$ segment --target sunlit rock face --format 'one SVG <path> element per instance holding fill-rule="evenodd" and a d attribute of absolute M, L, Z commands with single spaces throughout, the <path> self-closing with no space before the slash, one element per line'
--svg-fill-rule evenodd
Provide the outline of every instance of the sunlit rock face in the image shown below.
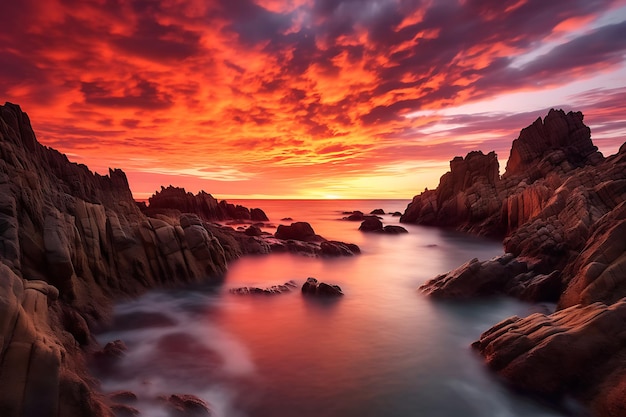
<path fill-rule="evenodd" d="M 402 217 L 402 221 L 447 226 L 474 233 L 504 237 L 504 247 L 507 255 L 488 261 L 473 260 L 455 270 L 437 277 L 422 286 L 421 290 L 432 297 L 454 299 L 497 294 L 505 294 L 532 301 L 549 300 L 557 302 L 559 311 L 550 316 L 534 315 L 523 319 L 511 318 L 489 329 L 475 345 L 493 369 L 512 384 L 529 391 L 556 396 L 574 396 L 592 407 L 601 416 L 625 416 L 626 412 L 623 403 L 626 384 L 626 367 L 623 336 L 626 287 L 626 143 L 617 154 L 604 159 L 592 142 L 589 128 L 583 124 L 583 114 L 551 110 L 544 120 L 539 119 L 523 130 L 513 143 L 505 174 L 500 178 L 488 177 L 488 161 L 482 156 L 483 175 L 473 175 L 473 184 L 466 183 L 469 161 L 475 154 L 452 160 L 450 172 L 443 176 L 438 188 L 415 197 Z M 480 217 L 472 214 L 476 207 L 481 207 Z"/>
<path fill-rule="evenodd" d="M 107 319 L 111 300 L 116 296 L 136 294 L 147 288 L 210 279 L 225 271 L 227 258 L 231 253 L 226 252 L 207 224 L 196 216 L 147 218 L 135 204 L 125 175 L 121 170 L 110 170 L 108 176 L 93 174 L 85 166 L 69 162 L 66 156 L 37 142 L 27 115 L 18 106 L 8 103 L 0 108 L 0 265 L 2 311 L 0 333 L 2 356 L 9 355 L 14 359 L 1 363 L 2 386 L 15 386 L 14 390 L 0 397 L 0 406 L 3 416 L 33 415 L 26 407 L 40 406 L 40 416 L 96 416 L 109 414 L 96 393 L 92 393 L 81 350 L 77 347 L 91 344 L 90 327 Z M 45 397 L 35 398 L 42 390 L 46 392 Z"/>
<path fill-rule="evenodd" d="M 568 395 L 584 398 L 598 416 L 624 416 L 626 411 L 624 400 L 626 384 L 626 364 L 623 359 L 626 354 L 626 334 L 623 330 L 626 319 L 626 298 L 609 305 L 596 303 L 586 306 L 578 305 L 547 315 L 537 313 L 525 318 L 512 317 L 496 325 L 483 334 L 473 346 L 484 356 L 489 367 L 503 376 L 514 386 L 521 389 L 557 398 Z"/>

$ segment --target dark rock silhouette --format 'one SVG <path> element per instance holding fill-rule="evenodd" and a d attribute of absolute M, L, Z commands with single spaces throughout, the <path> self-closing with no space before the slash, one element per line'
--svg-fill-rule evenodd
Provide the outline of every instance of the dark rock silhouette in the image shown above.
<path fill-rule="evenodd" d="M 286 240 L 290 239 L 302 241 L 307 242 L 320 241 L 324 240 L 322 237 L 316 234 L 310 224 L 306 222 L 296 222 L 289 225 L 279 225 L 275 233 L 275 238 Z"/>
<path fill-rule="evenodd" d="M 368 232 L 390 234 L 397 234 L 408 233 L 408 231 L 403 227 L 395 225 L 391 225 L 383 226 L 382 221 L 378 217 L 374 216 L 365 216 L 364 220 L 358 229 L 364 232 Z"/>
<path fill-rule="evenodd" d="M 367 216 L 361 224 L 359 230 L 367 232 L 382 232 L 383 228 L 383 224 L 381 220 L 374 216 Z"/>
<path fill-rule="evenodd" d="M 331 297 L 342 296 L 344 295 L 341 289 L 338 285 L 333 285 L 322 282 L 320 282 L 315 278 L 309 277 L 303 285 L 301 290 L 303 295 L 308 295 L 326 297 Z"/>
<path fill-rule="evenodd" d="M 292 280 L 280 285 L 273 285 L 269 287 L 259 288 L 261 287 L 254 287 L 250 286 L 233 288 L 228 291 L 232 293 L 240 295 L 256 295 L 254 294 L 270 295 L 283 294 L 281 293 L 291 292 L 298 285 Z"/>
<path fill-rule="evenodd" d="M 195 195 L 189 192 L 186 192 L 184 188 L 170 186 L 163 187 L 148 199 L 149 205 L 140 206 L 143 212 L 149 216 L 164 215 L 170 215 L 178 216 L 182 213 L 191 213 L 195 214 L 205 221 L 220 221 L 233 219 L 243 221 L 247 220 L 252 221 L 267 221 L 269 220 L 263 210 L 259 208 L 255 208 L 249 209 L 243 206 L 231 204 L 224 200 L 218 202 L 212 195 L 202 191 Z"/>
<path fill-rule="evenodd" d="M 488 364 L 511 384 L 527 391 L 560 396 L 574 396 L 590 406 L 597 416 L 626 416 L 623 400 L 626 389 L 626 367 L 623 335 L 626 285 L 626 143 L 617 154 L 605 159 L 591 141 L 589 128 L 583 124 L 583 114 L 551 110 L 544 120 L 539 119 L 523 130 L 513 143 L 505 174 L 498 179 L 495 154 L 470 153 L 465 159 L 455 158 L 451 163 L 451 171 L 443 176 L 438 188 L 414 197 L 400 221 L 452 227 L 473 233 L 503 237 L 506 254 L 493 260 L 481 262 L 475 259 L 448 273 L 439 276 L 420 287 L 423 292 L 434 297 L 454 299 L 505 293 L 529 301 L 558 301 L 558 311 L 550 316 L 534 315 L 521 319 L 516 317 L 506 320 L 487 331 L 474 346 L 486 357 Z"/>

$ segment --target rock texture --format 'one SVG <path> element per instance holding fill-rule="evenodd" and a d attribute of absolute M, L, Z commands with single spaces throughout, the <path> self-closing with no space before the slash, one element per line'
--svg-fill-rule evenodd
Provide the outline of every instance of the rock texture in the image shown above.
<path fill-rule="evenodd" d="M 596 303 L 585 306 L 579 305 L 564 309 L 548 316 L 537 313 L 524 318 L 512 317 L 496 325 L 483 334 L 473 346 L 481 352 L 490 368 L 506 378 L 509 383 L 520 389 L 560 398 L 571 394 L 589 403 L 595 416 L 626 416 L 625 389 L 626 381 L 626 298 L 609 305 Z"/>
<path fill-rule="evenodd" d="M 272 286 L 263 288 L 250 286 L 233 288 L 229 290 L 231 293 L 239 295 L 254 295 L 258 294 L 265 295 L 273 295 L 280 294 L 293 291 L 292 290 L 298 286 L 293 279 L 281 285 L 272 285 Z"/>
<path fill-rule="evenodd" d="M 18 106 L 8 103 L 0 108 L 0 320 L 0 377 L 2 389 L 0 395 L 0 415 L 5 416 L 110 416 L 111 411 L 97 392 L 85 366 L 85 355 L 95 344 L 90 332 L 94 326 L 107 321 L 112 300 L 119 296 L 129 297 L 149 288 L 216 278 L 225 271 L 227 261 L 243 251 L 235 241 L 230 248 L 226 238 L 223 245 L 213 232 L 214 228 L 195 215 L 145 217 L 134 202 L 124 172 L 110 169 L 108 176 L 93 174 L 85 166 L 72 163 L 64 155 L 37 142 L 27 115 Z"/>
<path fill-rule="evenodd" d="M 186 192 L 184 188 L 170 186 L 166 187 L 161 187 L 161 191 L 159 191 L 149 198 L 149 205 L 142 210 L 151 217 L 158 214 L 168 214 L 193 213 L 199 216 L 203 221 L 218 221 L 234 219 L 234 220 L 267 221 L 269 220 L 267 216 L 262 209 L 258 208 L 249 209 L 243 206 L 231 204 L 224 200 L 218 202 L 212 195 L 202 191 L 195 195 L 189 192 Z"/>
<path fill-rule="evenodd" d="M 551 110 L 547 116 L 524 129 L 513 143 L 505 174 L 498 179 L 492 154 L 470 153 L 465 159 L 455 158 L 451 164 L 451 172 L 443 176 L 438 188 L 415 197 L 402 217 L 401 221 L 446 226 L 479 234 L 504 237 L 504 246 L 507 254 L 493 260 L 481 262 L 475 259 L 448 273 L 435 278 L 421 287 L 422 292 L 438 298 L 464 298 L 497 294 L 506 294 L 532 301 L 549 300 L 558 302 L 558 311 L 551 316 L 533 315 L 524 319 L 511 318 L 487 331 L 475 345 L 485 357 L 491 368 L 512 384 L 531 392 L 561 396 L 574 395 L 602 416 L 625 416 L 626 366 L 624 345 L 626 277 L 626 143 L 617 154 L 605 159 L 591 141 L 589 128 L 583 124 L 583 114 Z"/>
<path fill-rule="evenodd" d="M 341 289 L 338 285 L 333 285 L 322 282 L 320 282 L 315 278 L 309 277 L 302 287 L 301 291 L 303 295 L 311 296 L 332 297 L 342 296 L 344 295 Z"/>

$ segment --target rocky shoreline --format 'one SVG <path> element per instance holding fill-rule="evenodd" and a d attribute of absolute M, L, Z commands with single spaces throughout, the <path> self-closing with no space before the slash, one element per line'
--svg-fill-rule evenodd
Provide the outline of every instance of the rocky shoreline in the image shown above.
<path fill-rule="evenodd" d="M 353 256 L 361 252 L 356 245 L 323 239 L 305 222 L 280 225 L 272 235 L 264 210 L 234 205 L 203 192 L 194 195 L 174 186 L 160 189 L 146 204 L 135 204 L 124 172 L 111 169 L 107 177 L 90 172 L 86 166 L 69 162 L 66 156 L 37 142 L 27 115 L 17 106 L 9 103 L 0 107 L 0 384 L 0 415 L 9 417 L 108 416 L 133 412 L 132 408 L 99 393 L 97 380 L 88 372 L 87 360 L 94 355 L 107 354 L 92 337 L 92 331 L 110 322 L 113 302 L 138 295 L 147 290 L 199 282 L 219 283 L 229 261 L 244 255 L 290 252 L 308 256 Z M 626 277 L 626 145 L 615 155 L 604 158 L 593 144 L 582 114 L 552 110 L 545 119 L 538 119 L 515 139 L 504 175 L 500 176 L 496 154 L 476 152 L 451 160 L 451 171 L 442 177 L 439 187 L 414 197 L 400 221 L 452 228 L 475 234 L 501 237 L 507 254 L 488 261 L 473 260 L 426 283 L 420 290 L 436 298 L 457 299 L 504 294 L 525 300 L 557 302 L 556 313 L 509 318 L 484 333 L 472 346 L 485 357 L 487 365 L 516 388 L 553 398 L 576 397 L 596 414 L 611 417 L 626 416 Z M 183 416 L 186 408 L 210 412 L 202 400 L 173 392 L 162 395 Z M 374 213 L 349 212 L 368 232 L 402 233 L 399 228 L 386 230 Z M 303 293 L 341 295 L 339 287 L 312 281 L 306 283 Z M 279 293 L 292 287 L 286 286 L 234 289 L 235 294 Z M 117 355 L 122 347 L 113 344 L 107 351 Z"/>
<path fill-rule="evenodd" d="M 506 254 L 495 259 L 481 262 L 475 259 L 448 273 L 439 276 L 420 287 L 424 293 L 437 298 L 460 299 L 504 293 L 528 301 L 555 301 L 558 309 L 552 315 L 535 314 L 526 318 L 513 317 L 498 324 L 483 334 L 473 346 L 484 356 L 489 367 L 513 386 L 528 392 L 559 398 L 574 397 L 586 404 L 595 415 L 615 417 L 626 415 L 626 309 L 626 143 L 616 155 L 605 158 L 597 151 L 581 113 L 551 110 L 547 116 L 524 129 L 513 143 L 505 172 L 500 178 L 496 153 L 471 152 L 465 158 L 455 157 L 436 190 L 428 190 L 415 197 L 401 218 L 402 222 L 448 227 L 472 233 L 503 238 Z"/>
<path fill-rule="evenodd" d="M 91 332 L 110 322 L 112 305 L 115 300 L 136 296 L 149 289 L 183 285 L 195 282 L 219 282 L 230 261 L 243 255 L 287 251 L 308 256 L 352 256 L 360 252 L 356 245 L 327 240 L 315 234 L 310 225 L 297 223 L 284 227 L 295 232 L 288 236 L 272 236 L 252 224 L 269 220 L 263 211 L 220 202 L 204 192 L 194 195 L 176 187 L 164 188 L 149 200 L 150 204 L 135 204 L 125 174 L 120 170 L 110 170 L 107 176 L 91 173 L 86 166 L 70 162 L 66 156 L 37 142 L 28 117 L 17 105 L 6 103 L 0 110 L 0 384 L 0 414 L 4 417 L 113 416 L 113 402 L 99 393 L 98 382 L 88 373 L 87 360 L 93 353 L 102 352 Z M 167 393 L 174 408 L 186 408 L 185 401 L 172 402 L 179 393 Z M 228 220 L 246 225 L 241 231 L 220 223 Z M 303 230 L 312 233 L 314 240 L 298 233 Z"/>

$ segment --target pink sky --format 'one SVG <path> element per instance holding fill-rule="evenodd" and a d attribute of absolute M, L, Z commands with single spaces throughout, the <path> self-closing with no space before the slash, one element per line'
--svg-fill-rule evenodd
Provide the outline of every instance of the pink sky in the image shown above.
<path fill-rule="evenodd" d="M 582 111 L 596 144 L 605 155 L 616 152 L 626 135 L 626 1 L 449 0 L 427 1 L 381 0 L 230 0 L 226 2 L 197 0 L 131 1 L 26 0 L 4 4 L 0 20 L 0 100 L 17 103 L 29 114 L 39 141 L 104 174 L 110 166 L 126 170 L 135 198 L 146 198 L 163 185 L 178 185 L 195 192 L 202 189 L 220 198 L 410 198 L 424 189 L 436 186 L 450 159 L 473 150 L 496 151 L 504 167 L 511 143 L 519 131 L 552 108 Z"/>

